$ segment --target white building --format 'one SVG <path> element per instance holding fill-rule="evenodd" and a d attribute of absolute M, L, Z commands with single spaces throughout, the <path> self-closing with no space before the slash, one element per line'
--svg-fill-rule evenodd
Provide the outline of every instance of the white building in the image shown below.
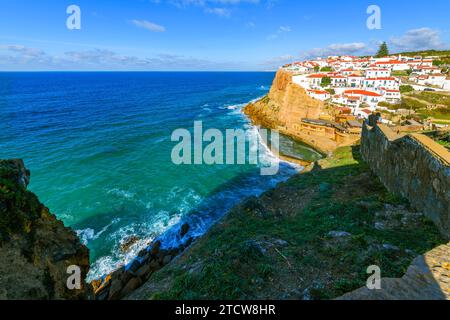
<path fill-rule="evenodd" d="M 375 78 L 366 78 L 364 81 L 364 87 L 369 88 L 379 88 L 381 87 L 389 89 L 398 89 L 399 87 L 399 83 L 395 77 L 379 77 Z"/>
<path fill-rule="evenodd" d="M 365 77 L 368 78 L 386 77 L 390 77 L 391 76 L 391 72 L 389 69 L 379 68 L 370 68 L 372 69 L 367 69 L 365 72 Z"/>
<path fill-rule="evenodd" d="M 319 100 L 324 101 L 330 99 L 331 96 L 329 92 L 322 90 L 308 89 L 307 91 L 308 95 L 309 95 L 314 98 Z"/>
<path fill-rule="evenodd" d="M 352 74 L 348 76 L 347 77 L 347 85 L 352 88 L 360 88 L 363 86 L 363 82 L 365 78 L 363 76 L 355 75 L 357 74 Z"/>
<path fill-rule="evenodd" d="M 350 89 L 352 90 L 348 90 L 344 91 L 344 95 L 353 97 L 357 97 L 359 98 L 361 103 L 363 102 L 367 104 L 374 110 L 378 104 L 379 102 L 384 101 L 384 98 L 382 94 L 372 91 L 356 89 Z"/>
<path fill-rule="evenodd" d="M 400 90 L 393 89 L 389 89 L 381 88 L 381 94 L 382 94 L 385 101 L 389 103 L 394 104 L 399 103 L 401 100 L 401 95 Z"/>
<path fill-rule="evenodd" d="M 347 84 L 347 79 L 345 76 L 339 75 L 332 75 L 331 77 L 330 75 L 331 81 L 331 86 L 336 87 L 345 87 Z"/>

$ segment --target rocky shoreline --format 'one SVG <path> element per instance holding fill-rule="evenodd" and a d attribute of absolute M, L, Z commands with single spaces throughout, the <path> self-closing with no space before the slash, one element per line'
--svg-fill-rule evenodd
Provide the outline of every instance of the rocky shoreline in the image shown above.
<path fill-rule="evenodd" d="M 146 248 L 140 251 L 136 258 L 126 266 L 123 266 L 100 279 L 94 280 L 89 284 L 92 286 L 95 300 L 116 300 L 124 298 L 148 280 L 152 274 L 166 266 L 190 245 L 194 241 L 194 237 L 187 237 L 190 226 L 186 223 L 181 226 L 177 236 L 181 244 L 176 247 L 165 249 L 162 248 L 162 243 L 158 240 L 153 242 Z"/>

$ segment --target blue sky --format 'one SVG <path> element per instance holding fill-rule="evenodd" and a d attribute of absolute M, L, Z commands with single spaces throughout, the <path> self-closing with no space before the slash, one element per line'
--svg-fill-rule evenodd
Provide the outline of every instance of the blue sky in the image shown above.
<path fill-rule="evenodd" d="M 274 70 L 278 65 L 294 60 L 330 54 L 372 54 L 380 41 L 387 41 L 392 51 L 450 48 L 450 0 L 427 1 L 355 0 L 328 1 L 274 0 L 40 0 L 0 0 L 0 70 Z M 380 6 L 382 30 L 369 30 L 365 24 L 369 15 L 365 12 L 371 3 Z M 81 30 L 70 30 L 66 27 L 67 7 L 74 4 L 81 8 Z"/>

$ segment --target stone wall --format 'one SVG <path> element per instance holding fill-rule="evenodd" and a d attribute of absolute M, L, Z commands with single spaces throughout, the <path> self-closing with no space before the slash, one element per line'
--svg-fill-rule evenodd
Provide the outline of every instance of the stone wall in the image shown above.
<path fill-rule="evenodd" d="M 397 134 L 389 128 L 381 124 L 374 127 L 364 126 L 361 141 L 361 151 L 363 159 L 367 162 L 373 171 L 390 192 L 400 195 L 408 199 L 413 207 L 422 212 L 432 219 L 443 235 L 450 239 L 450 205 L 449 201 L 450 191 L 450 153 L 443 147 L 424 135 L 418 134 Z"/>

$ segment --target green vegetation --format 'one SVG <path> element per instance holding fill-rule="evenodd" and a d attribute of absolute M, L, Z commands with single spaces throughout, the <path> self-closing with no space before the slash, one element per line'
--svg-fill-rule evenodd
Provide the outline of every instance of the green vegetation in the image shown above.
<path fill-rule="evenodd" d="M 424 50 L 426 51 L 408 52 L 401 53 L 402 55 L 407 56 L 416 57 L 414 56 L 428 57 L 432 56 L 435 57 L 439 57 L 438 59 L 434 59 L 433 64 L 433 65 L 438 67 L 446 65 L 450 65 L 450 50 Z"/>
<path fill-rule="evenodd" d="M 329 77 L 323 77 L 321 81 L 321 85 L 322 87 L 326 87 L 330 85 L 331 83 L 331 78 Z"/>
<path fill-rule="evenodd" d="M 314 69 L 315 72 L 319 72 L 320 68 L 319 66 L 315 66 Z"/>
<path fill-rule="evenodd" d="M 4 241 L 9 239 L 12 234 L 19 233 L 28 232 L 33 221 L 40 217 L 43 207 L 35 195 L 19 185 L 16 181 L 18 174 L 18 170 L 11 162 L 0 160 L 0 244 Z"/>
<path fill-rule="evenodd" d="M 233 210 L 205 236 L 197 241 L 185 255 L 152 277 L 143 298 L 164 299 L 330 299 L 365 285 L 367 277 L 366 269 L 370 265 L 378 265 L 383 271 L 383 277 L 401 277 L 416 255 L 427 251 L 445 241 L 431 222 L 422 216 L 411 220 L 407 202 L 389 193 L 361 160 L 358 148 L 345 147 L 337 150 L 332 157 L 319 162 L 321 167 L 296 176 L 259 198 L 251 198 Z M 375 222 L 380 220 L 391 227 L 375 229 Z M 347 232 L 345 236 L 333 236 L 332 231 Z"/>
<path fill-rule="evenodd" d="M 412 72 L 412 70 L 405 70 L 403 71 L 394 71 L 392 72 L 392 76 L 399 77 L 405 77 L 409 76 Z"/>
<path fill-rule="evenodd" d="M 322 72 L 329 72 L 333 71 L 333 68 L 329 66 L 325 66 L 327 67 L 323 67 L 319 70 Z"/>
<path fill-rule="evenodd" d="M 325 90 L 331 94 L 329 95 L 335 95 L 336 92 L 335 91 L 333 88 L 330 88 Z"/>
<path fill-rule="evenodd" d="M 447 108 L 437 108 L 439 109 L 427 110 L 420 110 L 418 113 L 420 117 L 425 119 L 430 117 L 436 119 L 446 120 L 450 120 L 450 110 Z"/>
<path fill-rule="evenodd" d="M 386 107 L 391 110 L 396 110 L 401 109 L 412 110 L 417 111 L 421 109 L 426 109 L 427 105 L 424 103 L 414 99 L 403 96 L 402 100 L 400 103 L 396 104 L 391 104 L 387 102 L 381 102 L 380 101 L 379 106 Z"/>
<path fill-rule="evenodd" d="M 438 140 L 436 141 L 439 145 L 440 144 L 447 148 L 450 148 L 450 142 L 445 140 Z"/>
<path fill-rule="evenodd" d="M 414 88 L 412 86 L 408 85 L 401 85 L 400 87 L 400 91 L 401 93 L 405 93 L 414 91 Z"/>
<path fill-rule="evenodd" d="M 381 58 L 384 57 L 389 56 L 389 52 L 388 47 L 386 42 L 383 42 L 380 46 L 378 51 L 375 57 L 377 58 Z"/>
<path fill-rule="evenodd" d="M 422 91 L 424 92 L 417 92 L 407 95 L 413 97 L 414 97 L 418 99 L 423 100 L 430 103 L 431 104 L 438 105 L 442 105 L 448 107 L 450 107 L 450 95 L 443 94 L 434 92 L 428 92 Z"/>

